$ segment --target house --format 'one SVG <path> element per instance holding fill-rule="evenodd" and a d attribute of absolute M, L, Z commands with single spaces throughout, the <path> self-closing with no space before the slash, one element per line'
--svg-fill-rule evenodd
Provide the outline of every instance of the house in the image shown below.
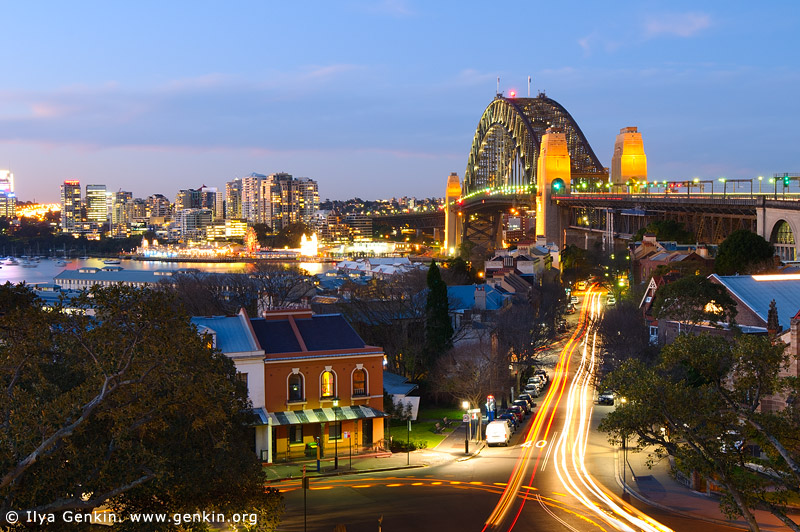
<path fill-rule="evenodd" d="M 411 409 L 411 419 L 416 421 L 419 408 L 420 398 L 418 392 L 418 385 L 410 382 L 406 377 L 391 372 L 383 371 L 383 387 L 385 392 L 391 397 L 392 401 L 395 405 L 410 405 Z"/>
<path fill-rule="evenodd" d="M 264 317 L 251 319 L 250 323 L 258 345 L 264 349 L 265 406 L 272 437 L 273 461 L 293 460 L 304 456 L 309 445 L 319 443 L 326 457 L 339 447 L 352 447 L 354 452 L 373 447 L 383 440 L 383 365 L 384 353 L 381 348 L 367 345 L 340 314 L 315 315 L 309 310 L 276 310 L 265 312 Z"/>
<path fill-rule="evenodd" d="M 631 265 L 634 285 L 647 281 L 659 266 L 669 266 L 677 269 L 693 267 L 702 271 L 711 271 L 714 262 L 711 256 L 712 246 L 701 244 L 678 244 L 673 241 L 657 241 L 655 235 L 651 233 L 646 233 L 641 242 L 632 243 L 629 248 L 629 255 L 631 259 Z"/>
<path fill-rule="evenodd" d="M 320 446 L 323 457 L 351 447 L 354 453 L 373 447 L 383 439 L 383 349 L 366 344 L 340 314 L 314 315 L 307 309 L 280 309 L 265 312 L 261 318 L 250 318 L 243 309 L 234 317 L 195 317 L 191 319 L 200 333 L 209 335 L 217 348 L 234 361 L 240 379 L 246 384 L 256 419 L 254 426 L 254 449 L 265 462 L 287 461 L 305 457 L 312 447 Z"/>
<path fill-rule="evenodd" d="M 269 424 L 262 422 L 266 419 L 265 398 L 265 376 L 264 365 L 265 351 L 260 347 L 250 324 L 250 318 L 243 308 L 236 316 L 224 316 L 192 317 L 191 322 L 197 327 L 199 334 L 210 336 L 212 344 L 235 363 L 238 378 L 245 383 L 254 412 L 261 422 L 253 427 L 254 450 L 264 461 L 269 462 L 272 455 L 272 441 Z"/>

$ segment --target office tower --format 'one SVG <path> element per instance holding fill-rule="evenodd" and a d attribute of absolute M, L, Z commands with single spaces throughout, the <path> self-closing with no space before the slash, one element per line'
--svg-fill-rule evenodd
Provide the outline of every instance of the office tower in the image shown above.
<path fill-rule="evenodd" d="M 61 227 L 63 232 L 67 233 L 71 233 L 75 231 L 76 227 L 81 221 L 81 210 L 82 206 L 81 197 L 81 188 L 79 180 L 66 180 L 61 186 Z"/>
<path fill-rule="evenodd" d="M 109 216 L 108 202 L 105 185 L 86 185 L 85 199 L 86 211 L 86 221 L 101 224 L 107 223 Z"/>
<path fill-rule="evenodd" d="M 16 197 L 14 192 L 0 190 L 0 217 L 4 217 L 8 219 L 16 218 Z"/>
<path fill-rule="evenodd" d="M 0 170 L 0 192 L 5 192 L 6 194 L 14 192 L 14 178 L 13 173 L 7 170 Z"/>
<path fill-rule="evenodd" d="M 250 223 L 265 223 L 260 211 L 265 202 L 262 198 L 264 192 L 263 185 L 266 176 L 261 174 L 252 173 L 242 179 L 241 200 L 241 215 Z"/>

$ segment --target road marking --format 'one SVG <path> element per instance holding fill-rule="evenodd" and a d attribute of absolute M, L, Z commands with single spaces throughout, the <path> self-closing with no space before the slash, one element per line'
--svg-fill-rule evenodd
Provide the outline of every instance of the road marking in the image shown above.
<path fill-rule="evenodd" d="M 547 464 L 549 460 L 550 455 L 553 449 L 553 445 L 550 445 L 546 453 L 540 470 L 544 471 Z M 551 440 L 550 439 L 551 443 L 556 440 L 556 437 L 559 431 L 555 431 Z"/>

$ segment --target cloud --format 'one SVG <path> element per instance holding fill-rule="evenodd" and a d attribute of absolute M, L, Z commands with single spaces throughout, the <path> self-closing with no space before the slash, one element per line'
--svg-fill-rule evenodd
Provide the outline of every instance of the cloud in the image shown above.
<path fill-rule="evenodd" d="M 645 36 L 648 38 L 655 38 L 664 35 L 688 38 L 711 26 L 711 19 L 708 14 L 696 12 L 664 14 L 656 16 L 650 16 L 645 21 Z"/>

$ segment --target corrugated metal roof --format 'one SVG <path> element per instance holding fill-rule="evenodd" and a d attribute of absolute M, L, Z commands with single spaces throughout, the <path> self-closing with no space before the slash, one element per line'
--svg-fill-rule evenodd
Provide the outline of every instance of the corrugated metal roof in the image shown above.
<path fill-rule="evenodd" d="M 447 287 L 448 298 L 456 305 L 454 310 L 465 310 L 474 308 L 475 304 L 475 289 L 476 285 L 457 285 Z M 486 310 L 498 310 L 503 307 L 505 296 L 499 293 L 495 288 L 490 285 L 484 285 L 486 292 Z"/>
<path fill-rule="evenodd" d="M 367 406 L 345 406 L 333 408 L 325 408 L 309 409 L 293 411 L 271 412 L 265 414 L 270 418 L 272 425 L 287 425 L 321 423 L 350 420 L 382 417 L 386 417 L 386 414 L 374 408 Z"/>
<path fill-rule="evenodd" d="M 780 279 L 780 275 L 770 279 L 757 280 L 769 276 L 752 276 L 748 275 L 732 276 L 720 276 L 714 274 L 710 277 L 715 278 L 732 293 L 756 313 L 766 324 L 770 302 L 774 299 L 777 307 L 779 323 L 783 329 L 788 329 L 792 318 L 800 308 L 800 279 L 794 278 Z"/>
<path fill-rule="evenodd" d="M 256 351 L 260 350 L 255 342 L 255 338 L 252 335 L 247 324 L 242 317 L 237 315 L 232 317 L 222 316 L 200 317 L 192 317 L 190 321 L 199 328 L 204 327 L 216 332 L 216 347 L 226 354 L 231 354 Z"/>

